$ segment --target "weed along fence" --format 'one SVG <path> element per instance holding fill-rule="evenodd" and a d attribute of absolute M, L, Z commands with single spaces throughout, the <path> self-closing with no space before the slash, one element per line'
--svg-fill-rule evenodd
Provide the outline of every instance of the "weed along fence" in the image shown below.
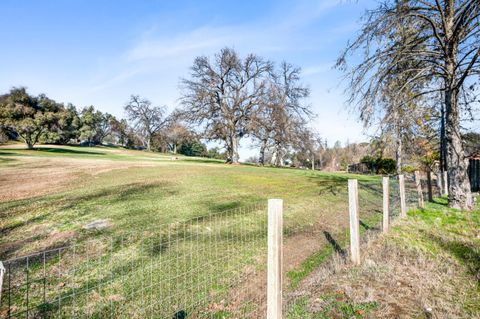
<path fill-rule="evenodd" d="M 361 240 L 365 231 L 388 230 L 392 218 L 406 215 L 407 207 L 419 203 L 419 195 L 423 198 L 421 184 L 400 177 L 369 181 L 345 180 L 338 186 L 327 185 L 317 196 L 341 196 L 343 205 L 332 210 L 324 200 L 303 206 L 297 203 L 288 204 L 280 199 L 271 199 L 260 204 L 206 215 L 164 225 L 153 225 L 147 230 L 116 234 L 105 232 L 93 232 L 87 239 L 65 246 L 5 260 L 0 268 L 1 289 L 0 318 L 254 318 L 290 318 L 292 307 L 295 303 L 295 289 L 306 276 L 327 257 L 335 253 L 350 257 L 354 264 L 361 263 Z M 337 214 L 333 224 L 326 225 L 324 216 Z M 343 248 L 350 243 L 350 254 Z M 311 214 L 296 214 L 310 209 Z"/>

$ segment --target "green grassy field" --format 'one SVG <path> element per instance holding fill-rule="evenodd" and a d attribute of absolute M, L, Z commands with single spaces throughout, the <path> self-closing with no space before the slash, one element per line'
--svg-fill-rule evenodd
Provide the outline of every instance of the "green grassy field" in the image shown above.
<path fill-rule="evenodd" d="M 97 148 L 44 146 L 34 150 L 26 150 L 14 145 L 0 147 L 0 172 L 2 183 L 0 256 L 3 260 L 46 250 L 55 252 L 20 260 L 14 266 L 18 282 L 11 283 L 14 309 L 19 313 L 29 308 L 30 313 L 47 313 L 61 318 L 81 313 L 99 317 L 121 313 L 131 317 L 146 317 L 165 310 L 165 317 L 182 310 L 193 312 L 198 308 L 223 315 L 234 312 L 252 297 L 235 289 L 238 282 L 253 270 L 254 276 L 261 277 L 264 266 L 266 235 L 266 201 L 270 198 L 281 198 L 285 201 L 286 267 L 294 287 L 324 259 L 334 251 L 325 233 L 344 244 L 348 225 L 347 200 L 347 178 L 358 178 L 361 184 L 380 186 L 380 180 L 376 177 L 241 165 L 232 166 L 213 160 L 183 157 L 173 160 L 171 155 L 102 147 Z M 361 216 L 364 228 L 370 228 L 380 220 L 378 212 L 381 202 L 378 191 L 361 187 Z M 86 224 L 100 220 L 108 226 L 100 230 L 85 229 Z M 225 299 L 237 299 L 241 305 L 226 305 Z M 219 300 L 223 302 L 214 306 L 209 300 Z M 71 245 L 76 248 L 59 249 Z"/>

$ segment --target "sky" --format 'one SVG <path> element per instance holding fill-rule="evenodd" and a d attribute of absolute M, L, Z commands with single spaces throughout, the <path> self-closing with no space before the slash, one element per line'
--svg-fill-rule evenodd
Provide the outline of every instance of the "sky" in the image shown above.
<path fill-rule="evenodd" d="M 0 92 L 5 92 L 14 86 L 26 86 L 31 94 L 43 93 L 60 102 L 71 103 L 80 108 L 90 105 L 119 117 L 124 117 L 123 107 L 131 94 L 138 94 L 151 100 L 154 105 L 166 105 L 170 110 L 178 106 L 180 79 L 186 77 L 195 57 L 201 55 L 212 56 L 225 46 L 232 47 L 243 56 L 249 53 L 254 53 L 278 63 L 284 60 L 302 68 L 302 82 L 311 89 L 311 95 L 307 101 L 317 115 L 310 125 L 331 145 L 338 140 L 342 142 L 359 142 L 369 140 L 356 116 L 345 102 L 340 71 L 333 69 L 337 57 L 360 28 L 360 19 L 365 10 L 374 6 L 373 0 L 261 1 L 227 1 L 223 0 L 173 1 L 139 0 L 135 1 L 27 0 L 1 0 L 0 39 L 2 46 L 0 53 Z M 250 140 L 244 140 L 241 145 L 240 156 L 244 159 L 255 154 Z"/>

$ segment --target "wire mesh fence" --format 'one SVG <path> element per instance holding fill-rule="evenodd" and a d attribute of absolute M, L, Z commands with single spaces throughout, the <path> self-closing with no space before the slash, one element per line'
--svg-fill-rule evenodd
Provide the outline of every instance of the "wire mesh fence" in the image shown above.
<path fill-rule="evenodd" d="M 344 182 L 340 188 L 336 189 L 336 195 L 341 197 L 344 205 L 326 208 L 327 214 L 336 214 L 338 224 L 336 226 L 343 231 L 331 234 L 327 231 L 315 231 L 319 228 L 312 227 L 303 231 L 310 232 L 318 242 L 322 240 L 324 236 L 327 240 L 327 246 L 323 248 L 323 252 L 334 259 L 330 258 L 332 265 L 324 265 L 332 269 L 324 271 L 335 271 L 336 267 L 349 262 L 349 257 L 348 204 L 348 192 L 346 182 Z M 359 218 L 361 237 L 361 241 L 364 242 L 382 231 L 383 211 L 383 188 L 381 179 L 376 178 L 374 179 L 359 179 L 358 184 Z M 305 294 L 302 290 L 293 290 L 287 286 L 284 292 L 285 296 L 283 310 L 284 318 L 302 318 L 303 312 L 298 310 L 300 305 L 304 302 Z M 401 209 L 400 200 L 400 188 L 397 175 L 389 177 L 389 217 L 390 223 L 399 218 Z M 405 197 L 407 206 L 407 210 L 417 208 L 418 202 L 418 194 L 413 176 L 405 178 Z M 426 187 L 426 181 L 422 181 L 424 199 L 427 200 Z M 298 249 L 305 249 L 298 245 Z M 295 228 L 298 234 L 298 228 Z"/>
<path fill-rule="evenodd" d="M 140 231 L 126 233 L 112 237 L 92 235 L 92 238 L 76 244 L 5 261 L 4 284 L 0 304 L 1 318 L 188 318 L 215 318 L 228 313 L 239 318 L 262 317 L 264 292 L 250 292 L 257 287 L 245 283 L 245 279 L 262 272 L 266 262 L 262 259 L 266 254 L 266 205 L 254 205 L 247 208 L 236 209 Z"/>
<path fill-rule="evenodd" d="M 74 244 L 3 261 L 5 269 L 0 304 L 0 318 L 223 318 L 262 318 L 266 316 L 267 290 L 267 208 L 265 203 L 204 215 L 191 219 L 163 225 L 153 225 L 147 229 L 110 235 L 94 231 L 89 238 Z M 316 197 L 300 202 L 287 202 L 284 211 L 284 275 L 288 284 L 285 288 L 283 309 L 286 316 L 295 305 L 297 284 L 315 267 L 329 256 L 337 254 L 346 259 L 348 252 L 348 190 L 345 178 L 320 186 Z M 382 181 L 377 179 L 359 181 L 359 209 L 361 233 L 382 230 L 383 200 Z M 389 186 L 390 219 L 400 216 L 399 180 L 391 176 Z M 417 190 L 413 179 L 406 177 L 405 184 L 407 207 L 416 207 L 418 199 Z"/>

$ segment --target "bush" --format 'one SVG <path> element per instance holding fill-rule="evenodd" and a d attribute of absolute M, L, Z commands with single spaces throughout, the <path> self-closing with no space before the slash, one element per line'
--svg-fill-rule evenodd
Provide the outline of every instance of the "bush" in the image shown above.
<path fill-rule="evenodd" d="M 418 171 L 418 168 L 414 166 L 410 165 L 406 165 L 402 166 L 402 172 L 407 173 L 414 173 L 417 169 Z"/>
<path fill-rule="evenodd" d="M 207 155 L 207 149 L 205 145 L 197 141 L 191 141 L 193 142 L 183 143 L 178 151 L 178 153 L 188 156 L 192 156 L 203 157 Z"/>
<path fill-rule="evenodd" d="M 227 155 L 226 152 L 221 152 L 221 151 L 218 147 L 214 147 L 210 149 L 209 148 L 207 155 L 208 158 L 218 159 L 222 160 L 226 160 L 227 159 Z"/>
<path fill-rule="evenodd" d="M 381 157 L 375 158 L 371 156 L 366 156 L 362 158 L 360 162 L 366 165 L 370 172 L 377 174 L 394 174 L 396 170 L 396 162 L 394 159 L 390 158 L 385 158 Z"/>

